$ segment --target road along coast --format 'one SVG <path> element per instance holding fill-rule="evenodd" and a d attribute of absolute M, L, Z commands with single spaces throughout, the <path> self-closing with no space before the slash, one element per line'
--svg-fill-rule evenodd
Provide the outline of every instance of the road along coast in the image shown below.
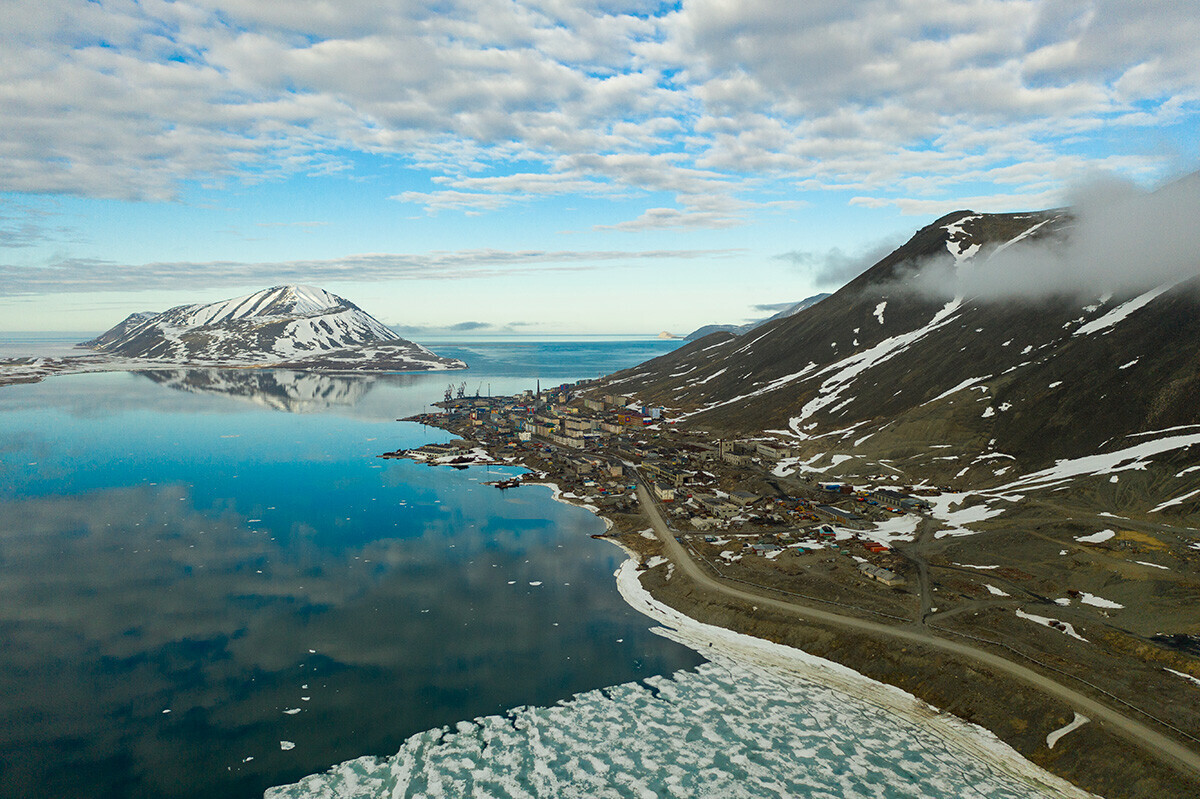
<path fill-rule="evenodd" d="M 836 602 L 806 602 L 780 591 L 717 575 L 708 561 L 700 561 L 679 542 L 644 485 L 636 481 L 636 500 L 600 509 L 585 496 L 559 487 L 576 485 L 580 476 L 563 470 L 564 461 L 533 450 L 479 460 L 480 450 L 500 443 L 482 436 L 476 441 L 471 426 L 420 419 L 464 437 L 460 450 L 472 452 L 475 463 L 492 462 L 538 470 L 525 480 L 554 483 L 555 498 L 583 506 L 610 521 L 609 536 L 636 553 L 643 567 L 641 583 L 655 600 L 696 621 L 781 644 L 841 664 L 869 678 L 901 689 L 934 707 L 985 728 L 1030 761 L 1088 791 L 1108 797 L 1187 797 L 1200 795 L 1200 756 L 1185 742 L 1188 734 L 1178 735 L 1107 696 L 1035 662 L 1021 663 L 1000 647 L 939 634 L 912 618 L 922 611 L 899 602 L 891 612 L 838 609 Z M 1078 714 L 1092 720 L 1054 739 L 1053 749 L 1048 738 L 1076 720 Z M 626 472 L 626 480 L 637 480 L 634 468 Z"/>

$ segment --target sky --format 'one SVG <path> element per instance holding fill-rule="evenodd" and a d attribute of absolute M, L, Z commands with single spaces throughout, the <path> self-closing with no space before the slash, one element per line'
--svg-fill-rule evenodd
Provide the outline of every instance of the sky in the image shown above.
<path fill-rule="evenodd" d="M 1200 168 L 1200 12 L 1190 0 L 826 0 L 699 0 L 667 3 L 636 0 L 114 0 L 0 0 L 0 331 L 101 331 L 133 312 L 228 298 L 286 282 L 325 287 L 412 334 L 458 329 L 486 333 L 684 333 L 708 323 L 740 323 L 839 284 L 950 210 L 1023 211 L 1062 206 L 1079 184 L 1102 175 L 1147 189 Z"/>

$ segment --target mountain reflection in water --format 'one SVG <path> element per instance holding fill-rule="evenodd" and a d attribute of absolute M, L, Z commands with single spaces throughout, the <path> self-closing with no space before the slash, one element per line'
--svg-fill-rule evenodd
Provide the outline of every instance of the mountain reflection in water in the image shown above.
<path fill-rule="evenodd" d="M 247 797 L 363 753 L 389 754 L 415 732 L 525 704 L 551 704 L 574 693 L 692 666 L 697 655 L 648 632 L 649 622 L 621 601 L 610 576 L 623 555 L 591 537 L 604 523 L 583 510 L 552 502 L 548 488 L 496 492 L 482 482 L 517 470 L 475 467 L 461 472 L 375 458 L 381 452 L 448 436 L 393 419 L 422 408 L 444 384 L 409 375 L 333 378 L 308 393 L 285 393 L 307 408 L 312 397 L 336 403 L 327 412 L 279 413 L 271 403 L 230 401 L 223 392 L 166 390 L 186 384 L 240 386 L 252 397 L 278 390 L 291 378 L 237 382 L 182 374 L 163 383 L 118 373 L 53 378 L 43 383 L 5 388 L 0 396 L 0 688 L 0 796 Z"/>
<path fill-rule="evenodd" d="M 136 373 L 160 385 L 187 392 L 218 395 L 244 399 L 269 408 L 295 413 L 313 413 L 327 410 L 334 406 L 356 406 L 381 377 L 370 375 L 346 377 L 279 369 L 171 369 L 167 370 L 144 370 Z M 404 386 L 406 376 L 394 374 L 392 382 Z M 411 385 L 414 381 L 409 377 L 407 383 Z"/>

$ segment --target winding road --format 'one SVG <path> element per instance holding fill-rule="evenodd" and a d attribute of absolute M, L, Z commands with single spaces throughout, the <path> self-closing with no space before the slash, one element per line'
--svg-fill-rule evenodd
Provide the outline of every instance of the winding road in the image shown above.
<path fill-rule="evenodd" d="M 993 653 L 961 642 L 937 637 L 926 631 L 912 627 L 899 627 L 845 615 L 799 602 L 774 597 L 716 579 L 698 564 L 676 539 L 659 510 L 658 505 L 639 481 L 637 497 L 669 559 L 699 587 L 729 597 L 793 614 L 799 617 L 840 627 L 911 642 L 966 658 L 1013 677 L 1065 702 L 1093 720 L 1106 723 L 1146 750 L 1172 761 L 1196 775 L 1200 775 L 1200 753 L 1126 715 L 1043 674 Z"/>

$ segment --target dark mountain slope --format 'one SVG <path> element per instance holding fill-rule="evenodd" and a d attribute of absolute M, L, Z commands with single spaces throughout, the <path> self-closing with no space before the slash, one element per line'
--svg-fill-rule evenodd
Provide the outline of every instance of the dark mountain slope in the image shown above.
<path fill-rule="evenodd" d="M 1182 433 L 1200 432 L 1200 279 L 1148 289 L 1122 297 L 1073 297 L 978 299 L 952 297 L 956 270 L 988 269 L 990 257 L 1000 249 L 1060 245 L 1070 234 L 1073 218 L 1063 210 L 1037 213 L 986 215 L 958 212 L 939 219 L 831 297 L 797 317 L 779 320 L 739 338 L 708 337 L 608 379 L 612 389 L 673 408 L 684 415 L 683 425 L 711 430 L 714 435 L 760 435 L 767 430 L 794 443 L 804 458 L 835 452 L 852 458 L 842 470 L 885 470 L 895 464 L 910 477 L 968 485 L 994 485 L 1055 464 L 1171 437 L 1146 434 L 1189 425 Z"/>

